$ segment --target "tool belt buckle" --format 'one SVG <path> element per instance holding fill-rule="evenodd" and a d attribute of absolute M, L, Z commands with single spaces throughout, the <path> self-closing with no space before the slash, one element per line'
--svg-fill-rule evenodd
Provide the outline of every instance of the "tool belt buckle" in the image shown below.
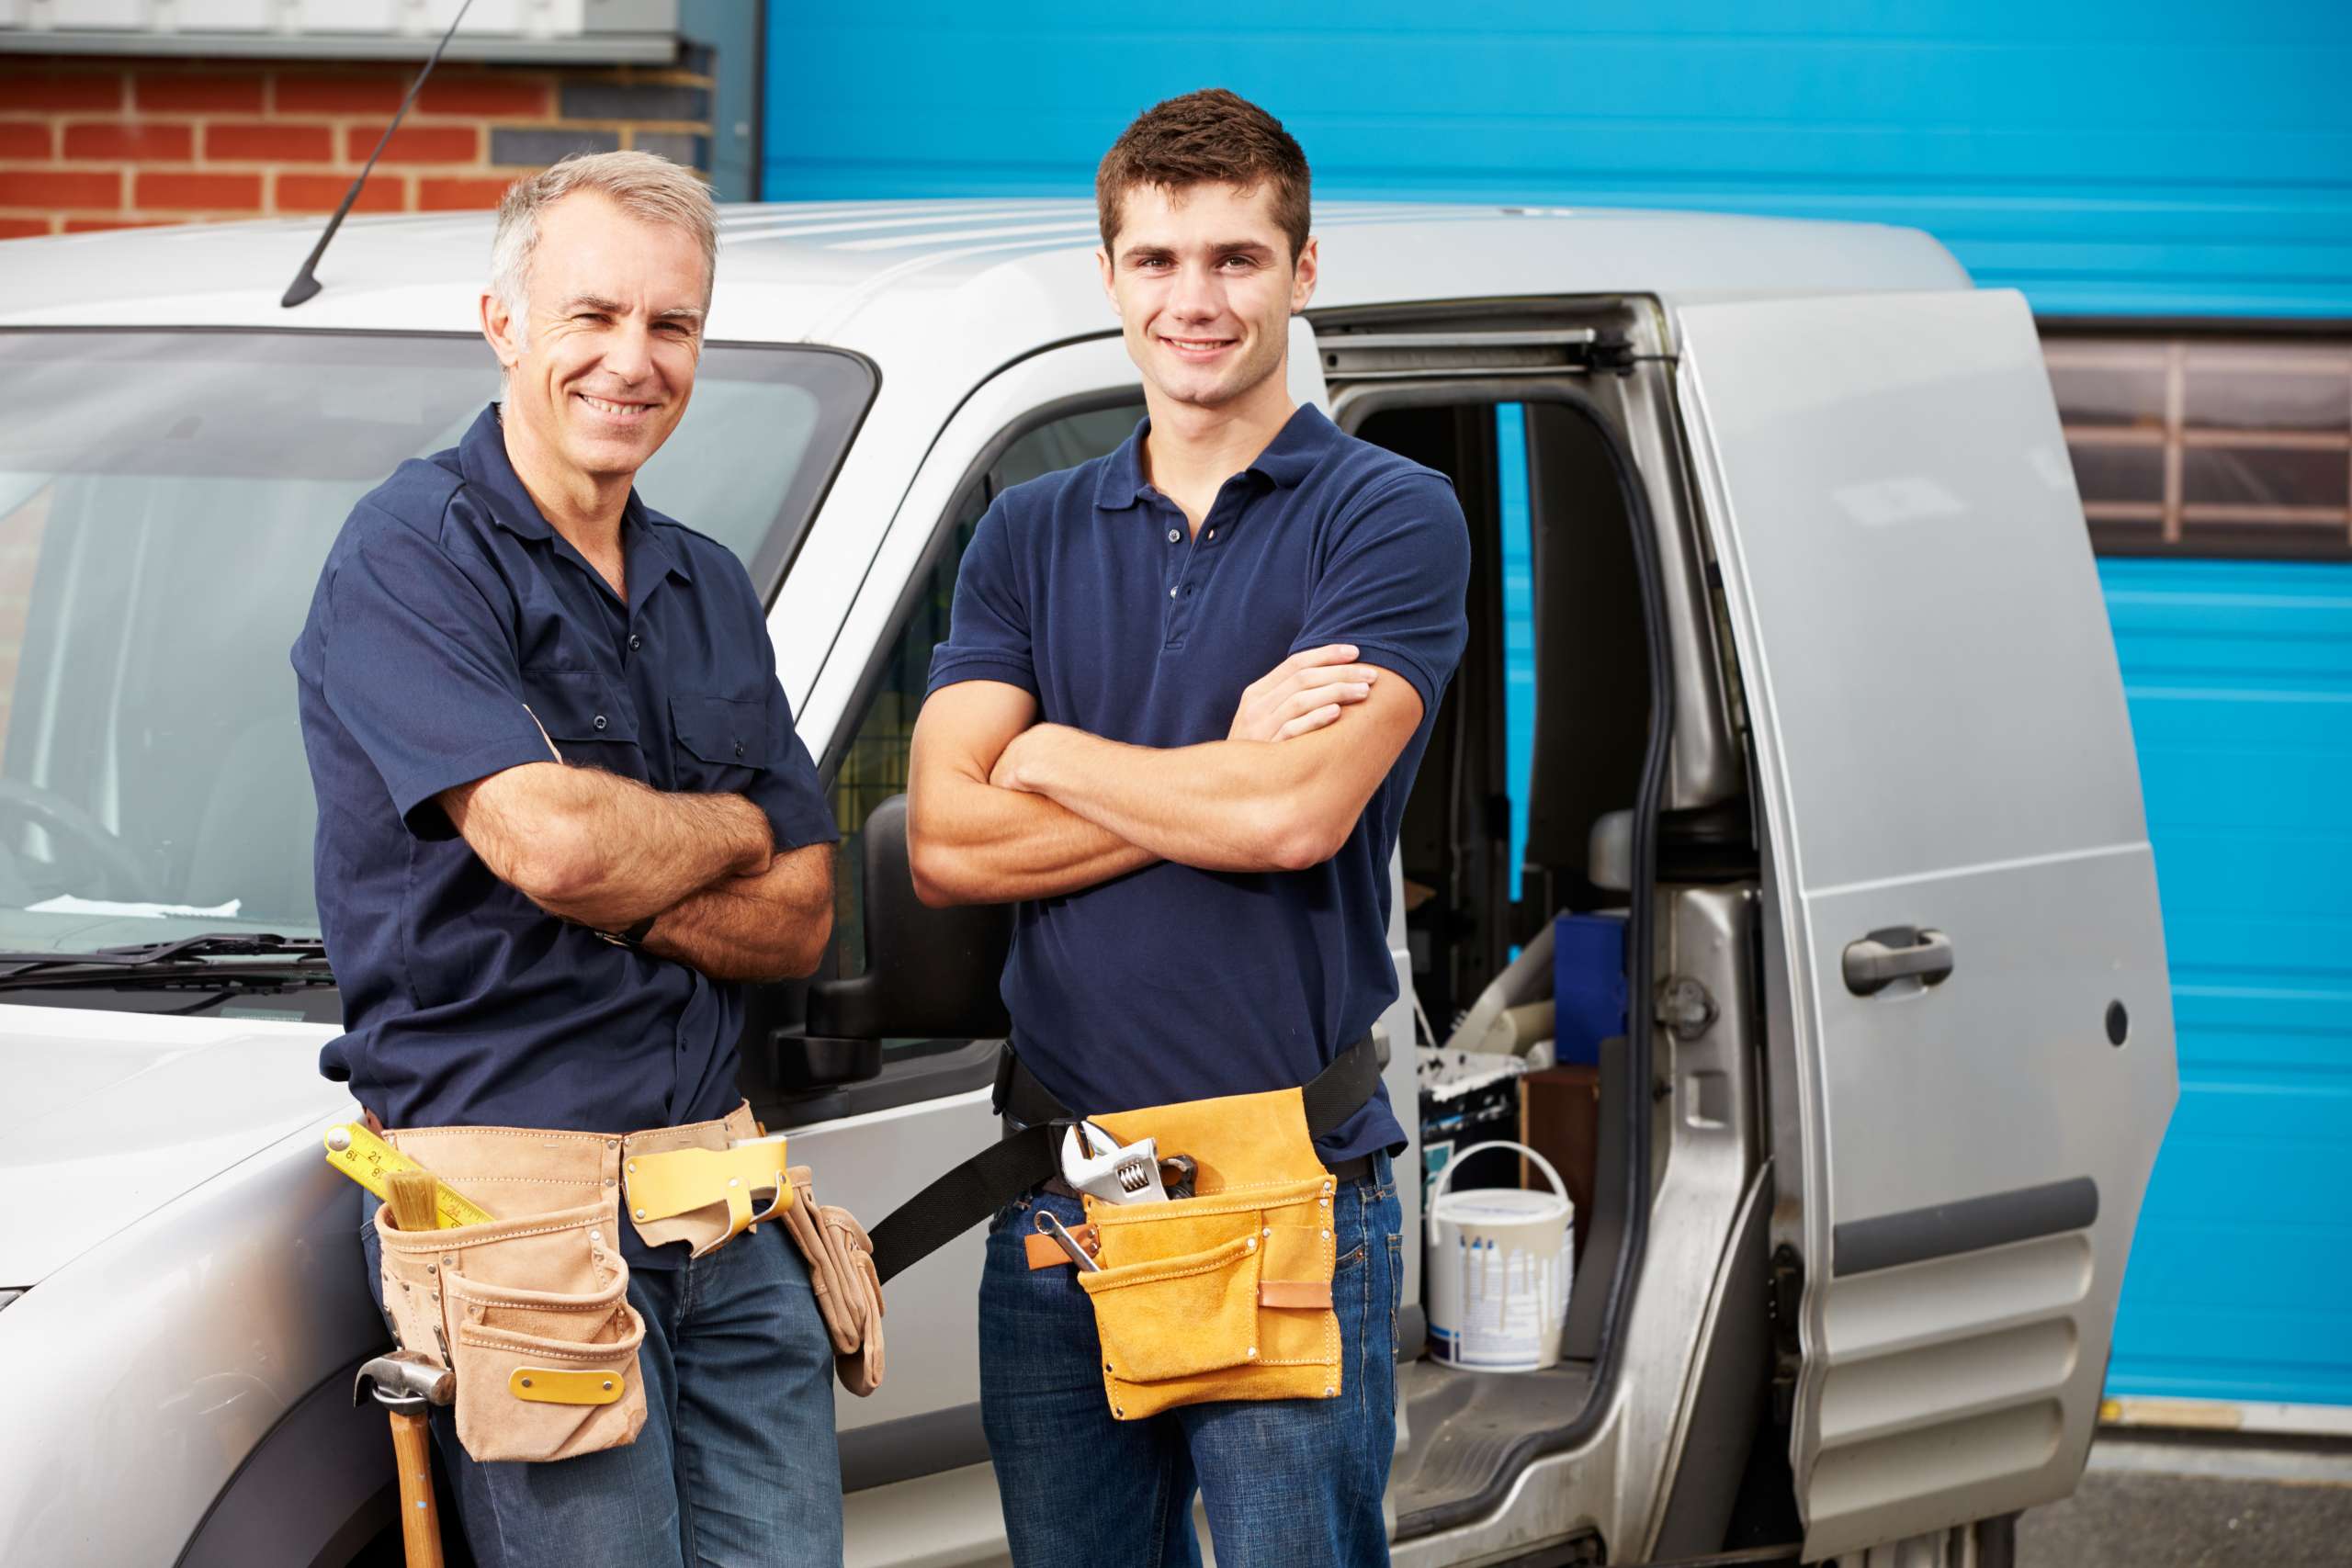
<path fill-rule="evenodd" d="M 723 1202 L 728 1215 L 727 1233 L 695 1255 L 703 1257 L 753 1226 L 779 1214 L 794 1201 L 786 1169 L 786 1138 L 782 1134 L 732 1140 L 724 1149 L 693 1147 L 627 1156 L 624 1161 L 623 1186 L 628 1216 L 640 1223 L 660 1221 Z M 752 1199 L 764 1193 L 764 1206 L 754 1209 Z"/>

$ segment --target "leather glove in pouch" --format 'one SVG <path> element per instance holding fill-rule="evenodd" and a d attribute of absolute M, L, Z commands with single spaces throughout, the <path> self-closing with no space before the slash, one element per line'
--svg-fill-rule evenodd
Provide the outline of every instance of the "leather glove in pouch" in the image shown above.
<path fill-rule="evenodd" d="M 809 1167 L 792 1167 L 786 1174 L 795 1199 L 781 1215 L 787 1231 L 807 1260 L 817 1305 L 834 1347 L 837 1372 L 843 1386 L 857 1396 L 868 1396 L 882 1384 L 884 1373 L 883 1299 L 867 1235 L 844 1208 L 819 1206 L 815 1201 Z"/>

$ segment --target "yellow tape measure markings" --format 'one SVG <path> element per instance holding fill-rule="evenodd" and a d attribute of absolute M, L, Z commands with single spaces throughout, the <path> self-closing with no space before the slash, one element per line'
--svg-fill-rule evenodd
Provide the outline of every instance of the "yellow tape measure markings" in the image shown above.
<path fill-rule="evenodd" d="M 327 1132 L 324 1140 L 328 1163 L 379 1198 L 389 1200 L 389 1177 L 392 1172 L 423 1168 L 372 1133 L 361 1122 L 339 1124 Z M 436 1213 L 439 1228 L 490 1223 L 496 1217 L 443 1182 L 436 1183 Z"/>

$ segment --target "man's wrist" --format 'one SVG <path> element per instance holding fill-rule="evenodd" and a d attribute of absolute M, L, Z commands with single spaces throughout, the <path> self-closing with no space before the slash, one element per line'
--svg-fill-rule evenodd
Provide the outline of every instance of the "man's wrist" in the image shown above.
<path fill-rule="evenodd" d="M 755 874 L 765 870 L 774 857 L 775 850 L 774 829 L 765 813 L 747 797 L 739 795 L 729 797 L 740 805 L 741 840 L 740 852 L 734 863 L 734 874 L 740 875 Z"/>
<path fill-rule="evenodd" d="M 1013 757 L 1013 787 L 1032 795 L 1054 795 L 1055 778 L 1069 778 L 1065 764 L 1072 749 L 1092 739 L 1087 731 L 1062 724 L 1034 724 L 1017 738 L 1018 751 Z"/>

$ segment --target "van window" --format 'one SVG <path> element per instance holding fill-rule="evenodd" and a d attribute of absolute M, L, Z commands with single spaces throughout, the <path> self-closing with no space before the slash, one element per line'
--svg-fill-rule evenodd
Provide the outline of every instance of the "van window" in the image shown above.
<path fill-rule="evenodd" d="M 288 659 L 325 556 L 353 504 L 404 460 L 452 446 L 498 389 L 497 368 L 479 338 L 319 332 L 0 332 L 0 378 L 23 390 L 0 433 L 0 947 L 112 946 L 228 928 L 317 936 L 312 852 L 315 811 Z M 784 559 L 831 477 L 873 386 L 865 362 L 831 350 L 712 346 L 704 354 L 693 410 L 639 481 L 647 503 L 721 540 L 754 570 Z"/>
<path fill-rule="evenodd" d="M 922 701 L 933 649 L 947 635 L 957 566 L 979 520 L 996 497 L 1010 487 L 1113 451 L 1133 431 L 1144 410 L 1138 395 L 1049 419 L 1016 436 L 958 498 L 944 525 L 944 537 L 912 590 L 910 607 L 888 645 L 877 682 L 845 748 L 834 780 L 832 804 L 842 838 L 836 880 L 836 976 L 852 976 L 865 972 L 862 827 L 876 806 L 907 788 L 908 760 L 914 722 Z"/>
<path fill-rule="evenodd" d="M 2221 556 L 2324 559 L 2352 559 L 2352 342 L 2311 339 L 2134 334 L 2045 329 L 2045 355 L 2095 547 L 2102 554 Z"/>

